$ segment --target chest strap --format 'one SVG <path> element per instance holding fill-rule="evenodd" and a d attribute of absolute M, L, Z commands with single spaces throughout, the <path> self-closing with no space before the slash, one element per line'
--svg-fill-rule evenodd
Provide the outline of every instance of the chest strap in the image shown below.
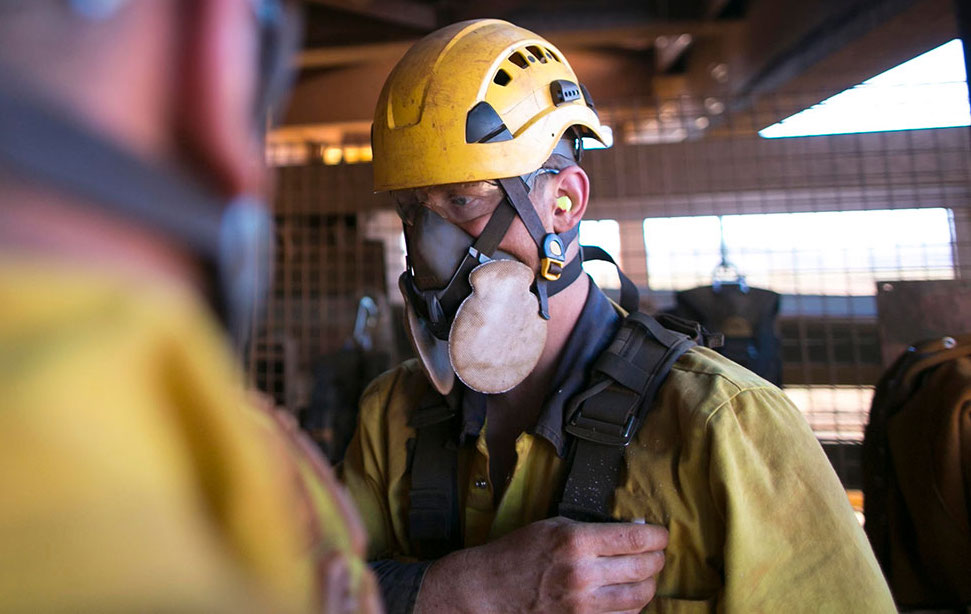
<path fill-rule="evenodd" d="M 457 453 L 455 433 L 455 412 L 446 398 L 431 390 L 409 420 L 409 425 L 417 431 L 411 465 L 411 487 L 409 495 L 409 528 L 411 542 L 417 556 L 422 559 L 436 559 L 462 546 L 457 485 Z"/>
<path fill-rule="evenodd" d="M 620 484 L 626 447 L 638 430 L 660 387 L 677 359 L 696 344 L 690 335 L 667 329 L 650 316 L 635 312 L 625 319 L 610 345 L 594 363 L 589 387 L 570 401 L 567 408 L 565 430 L 574 437 L 568 461 L 569 471 L 557 509 L 559 515 L 581 521 L 603 522 L 612 520 L 611 512 L 614 490 Z"/>
<path fill-rule="evenodd" d="M 561 496 L 554 508 L 559 515 L 583 521 L 610 521 L 614 490 L 621 482 L 625 449 L 639 428 L 661 385 L 677 359 L 697 343 L 713 346 L 718 344 L 717 336 L 710 335 L 696 324 L 673 318 L 664 318 L 664 326 L 650 316 L 635 312 L 626 318 L 606 351 L 595 361 L 589 387 L 568 403 L 565 430 L 574 437 L 567 463 L 568 476 Z M 410 539 L 416 555 L 422 559 L 434 559 L 462 547 L 457 474 L 456 399 L 448 400 L 431 390 L 408 422 L 417 432 L 412 459 L 409 521 Z"/>

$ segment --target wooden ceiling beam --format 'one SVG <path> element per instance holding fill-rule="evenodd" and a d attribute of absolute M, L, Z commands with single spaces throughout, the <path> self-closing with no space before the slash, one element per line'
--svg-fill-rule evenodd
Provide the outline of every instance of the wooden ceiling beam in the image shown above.
<path fill-rule="evenodd" d="M 651 47 L 658 36 L 678 36 L 685 33 L 693 37 L 715 37 L 727 34 L 739 28 L 742 22 L 730 22 L 672 21 L 630 26 L 587 30 L 544 30 L 540 28 L 535 30 L 563 50 L 574 48 L 630 48 L 629 42 L 642 41 Z M 298 66 L 303 69 L 315 69 L 371 62 L 401 56 L 416 40 L 374 43 L 360 45 L 312 48 L 303 50 L 298 57 Z"/>
<path fill-rule="evenodd" d="M 401 57 L 412 45 L 415 40 L 401 41 L 345 46 L 311 48 L 302 50 L 297 57 L 297 63 L 299 68 L 307 70 L 329 68 L 375 62 L 388 59 Z"/>
<path fill-rule="evenodd" d="M 415 28 L 430 32 L 438 26 L 437 14 L 433 6 L 413 0 L 306 0 L 307 2 L 381 21 L 387 23 Z"/>

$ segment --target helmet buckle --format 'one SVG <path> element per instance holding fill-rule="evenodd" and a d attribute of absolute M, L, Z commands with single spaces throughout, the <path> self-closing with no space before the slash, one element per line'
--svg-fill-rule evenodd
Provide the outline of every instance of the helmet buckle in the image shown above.
<path fill-rule="evenodd" d="M 545 279 L 549 281 L 555 281 L 559 279 L 562 273 L 565 262 L 565 249 L 561 239 L 558 235 L 551 233 L 544 238 L 542 249 L 543 253 L 541 259 L 540 275 Z"/>

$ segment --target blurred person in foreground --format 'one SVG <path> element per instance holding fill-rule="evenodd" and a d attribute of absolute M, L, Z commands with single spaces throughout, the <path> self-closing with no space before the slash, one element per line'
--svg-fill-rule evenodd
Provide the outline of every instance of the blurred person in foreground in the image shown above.
<path fill-rule="evenodd" d="M 300 26 L 295 3 L 267 0 L 0 0 L 0 611 L 356 612 L 376 609 L 372 579 L 362 561 L 363 532 L 327 467 L 287 422 L 249 402 L 221 318 L 238 339 L 249 323 L 269 266 L 270 223 L 263 201 L 267 187 L 260 133 L 270 105 L 278 103 Z"/>
<path fill-rule="evenodd" d="M 688 322 L 660 321 L 636 312 L 636 289 L 625 281 L 619 309 L 580 269 L 580 260 L 598 251 L 577 244 L 577 229 L 591 194 L 590 180 L 578 164 L 584 138 L 611 145 L 611 137 L 563 54 L 543 38 L 501 20 L 454 23 L 413 45 L 389 76 L 376 108 L 373 132 L 375 190 L 390 192 L 404 224 L 409 267 L 399 281 L 406 299 L 409 330 L 419 357 L 379 377 L 362 397 L 359 426 L 341 468 L 370 532 L 369 552 L 389 611 L 604 612 L 626 611 L 689 612 L 889 612 L 894 603 L 835 473 L 798 409 L 776 387 L 700 344 L 712 338 Z"/>

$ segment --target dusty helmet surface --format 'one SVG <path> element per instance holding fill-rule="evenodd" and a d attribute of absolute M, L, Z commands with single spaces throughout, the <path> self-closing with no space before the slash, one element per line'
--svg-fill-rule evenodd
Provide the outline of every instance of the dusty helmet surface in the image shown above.
<path fill-rule="evenodd" d="M 375 111 L 372 136 L 375 191 L 384 191 L 518 176 L 533 172 L 545 162 L 564 133 L 572 127 L 585 137 L 594 137 L 606 146 L 612 145 L 612 135 L 600 122 L 590 100 L 563 54 L 546 40 L 529 31 L 500 20 L 488 19 L 460 22 L 434 32 L 415 44 L 403 57 L 385 83 Z"/>

